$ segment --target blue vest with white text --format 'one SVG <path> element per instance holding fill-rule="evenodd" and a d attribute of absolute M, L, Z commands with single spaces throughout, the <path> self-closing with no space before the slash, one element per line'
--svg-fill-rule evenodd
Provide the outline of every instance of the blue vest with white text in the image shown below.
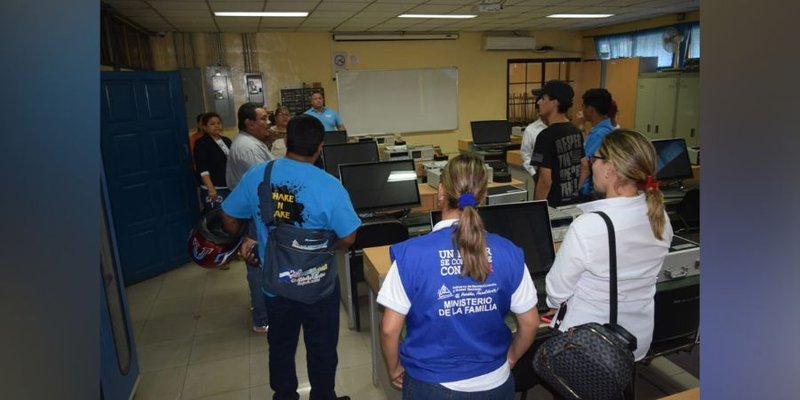
<path fill-rule="evenodd" d="M 390 251 L 392 260 L 396 261 L 400 278 L 411 305 L 406 318 L 406 336 L 400 348 L 400 359 L 407 373 L 416 379 L 431 383 L 449 382 L 472 378 L 494 371 L 506 362 L 511 333 L 503 318 L 509 312 L 512 293 L 520 286 L 525 269 L 523 252 L 510 241 L 494 234 L 487 234 L 487 250 L 492 271 L 484 282 L 478 282 L 468 276 L 461 277 L 461 258 L 453 243 L 455 225 L 391 246 Z"/>

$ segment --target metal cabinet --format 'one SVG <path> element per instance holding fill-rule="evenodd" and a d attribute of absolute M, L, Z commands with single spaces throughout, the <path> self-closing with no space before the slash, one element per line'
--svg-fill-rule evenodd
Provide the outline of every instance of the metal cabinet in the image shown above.
<path fill-rule="evenodd" d="M 640 76 L 637 83 L 637 97 L 635 119 L 635 129 L 651 139 L 673 138 L 674 134 L 674 128 L 678 81 L 678 76 L 674 75 L 666 76 Z"/>
<path fill-rule="evenodd" d="M 640 74 L 637 85 L 637 97 L 634 128 L 651 139 L 680 138 L 685 138 L 688 146 L 699 146 L 699 78 L 698 74 L 673 73 Z"/>
<path fill-rule="evenodd" d="M 698 74 L 682 74 L 680 78 L 678 86 L 675 122 L 675 138 L 684 138 L 688 147 L 696 147 L 700 145 L 699 136 L 699 78 Z"/>

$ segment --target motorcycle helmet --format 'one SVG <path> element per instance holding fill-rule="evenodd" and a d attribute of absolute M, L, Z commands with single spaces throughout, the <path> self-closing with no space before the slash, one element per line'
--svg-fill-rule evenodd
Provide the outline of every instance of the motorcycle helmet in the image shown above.
<path fill-rule="evenodd" d="M 223 211 L 219 208 L 215 208 L 204 214 L 200 219 L 198 223 L 192 231 L 187 244 L 189 254 L 192 261 L 201 266 L 207 268 L 214 268 L 219 267 L 229 262 L 243 240 L 243 234 L 245 230 L 245 224 L 241 224 L 239 232 L 234 235 L 229 234 L 223 230 L 222 219 L 222 215 Z"/>

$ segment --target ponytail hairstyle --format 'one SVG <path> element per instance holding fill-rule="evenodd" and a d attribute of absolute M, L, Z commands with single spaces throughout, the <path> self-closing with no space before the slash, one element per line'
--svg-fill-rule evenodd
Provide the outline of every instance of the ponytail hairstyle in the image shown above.
<path fill-rule="evenodd" d="M 469 276 L 479 282 L 483 282 L 491 271 L 486 249 L 486 236 L 483 222 L 477 211 L 476 207 L 485 200 L 487 192 L 487 185 L 488 179 L 483 161 L 475 155 L 467 154 L 461 154 L 451 159 L 442 170 L 441 183 L 444 189 L 448 208 L 461 210 L 461 215 L 453 235 L 454 246 L 458 248 L 462 261 L 462 269 L 461 276 Z"/>
<path fill-rule="evenodd" d="M 655 178 L 656 172 L 656 155 L 654 147 L 644 135 L 633 130 L 617 129 L 608 134 L 603 140 L 598 150 L 597 154 L 613 164 L 618 174 L 618 186 L 632 181 L 640 190 L 644 191 L 648 208 L 647 215 L 654 235 L 658 240 L 663 240 L 663 233 L 667 222 L 664 213 L 663 195 Z"/>

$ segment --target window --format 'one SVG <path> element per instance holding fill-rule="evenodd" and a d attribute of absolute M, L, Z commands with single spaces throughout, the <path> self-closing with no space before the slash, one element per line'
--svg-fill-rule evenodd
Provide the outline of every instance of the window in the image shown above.
<path fill-rule="evenodd" d="M 513 59 L 508 61 L 507 82 L 507 120 L 514 126 L 526 125 L 536 120 L 535 99 L 531 90 L 539 89 L 549 80 L 558 79 L 573 84 L 575 72 L 578 67 L 579 58 L 565 58 L 563 59 Z"/>
<path fill-rule="evenodd" d="M 630 57 L 658 57 L 658 68 L 669 68 L 673 66 L 673 53 L 665 50 L 663 42 L 664 29 L 675 28 L 683 35 L 684 39 L 681 43 L 679 51 L 679 66 L 682 66 L 686 58 L 700 58 L 700 30 L 699 23 L 687 23 L 643 31 L 595 37 L 595 45 L 598 56 L 602 59 L 608 59 Z"/>

